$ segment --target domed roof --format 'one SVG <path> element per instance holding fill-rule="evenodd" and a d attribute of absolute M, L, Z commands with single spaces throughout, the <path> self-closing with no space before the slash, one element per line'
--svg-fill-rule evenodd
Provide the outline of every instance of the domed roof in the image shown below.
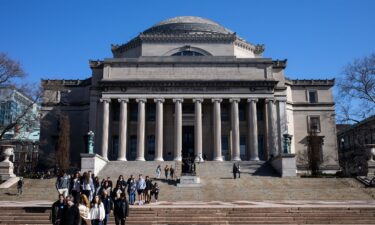
<path fill-rule="evenodd" d="M 233 34 L 233 32 L 229 30 L 217 23 L 211 20 L 199 17 L 191 16 L 183 16 L 179 17 L 175 17 L 160 22 L 148 29 L 143 32 L 143 34 L 187 34 L 185 33 L 194 34 L 202 34 L 206 33 L 223 34 Z"/>

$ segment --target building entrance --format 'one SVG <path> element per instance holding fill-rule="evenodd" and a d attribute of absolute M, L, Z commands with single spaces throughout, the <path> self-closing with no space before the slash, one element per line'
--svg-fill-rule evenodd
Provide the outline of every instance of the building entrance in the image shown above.
<path fill-rule="evenodd" d="M 182 157 L 194 157 L 194 126 L 183 126 L 182 134 L 183 132 L 182 141 Z"/>

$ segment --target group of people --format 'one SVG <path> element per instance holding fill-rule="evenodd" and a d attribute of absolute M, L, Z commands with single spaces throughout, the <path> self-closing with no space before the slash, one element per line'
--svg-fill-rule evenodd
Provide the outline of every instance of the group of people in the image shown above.
<path fill-rule="evenodd" d="M 108 224 L 109 215 L 112 210 L 114 216 L 116 225 L 125 225 L 126 218 L 129 214 L 129 205 L 125 193 L 122 193 L 119 198 L 114 200 L 108 195 L 107 191 L 104 191 L 102 196 L 95 195 L 90 204 L 90 202 L 85 194 L 81 194 L 79 200 L 75 199 L 72 195 L 65 196 L 63 194 L 59 194 L 59 200 L 53 203 L 51 213 L 51 218 L 52 224 L 57 225 L 89 225 L 91 222 L 91 225 L 104 225 Z"/>
<path fill-rule="evenodd" d="M 157 182 L 153 183 L 149 176 L 143 177 L 141 173 L 136 180 L 132 174 L 126 181 L 123 175 L 120 175 L 114 186 L 110 176 L 100 181 L 98 177 L 93 175 L 91 171 L 82 173 L 78 172 L 71 176 L 64 172 L 56 179 L 56 188 L 59 194 L 59 200 L 53 204 L 52 222 L 55 224 L 77 224 L 76 222 L 72 223 L 65 223 L 65 211 L 69 211 L 69 221 L 80 221 L 81 224 L 87 224 L 90 220 L 92 225 L 106 225 L 112 210 L 115 218 L 116 224 L 124 224 L 129 210 L 129 204 L 132 205 L 136 204 L 136 197 L 138 197 L 138 204 L 141 205 L 150 203 L 153 197 L 157 202 L 160 188 Z M 73 204 L 72 206 L 69 202 Z"/>
<path fill-rule="evenodd" d="M 168 177 L 173 180 L 175 179 L 175 171 L 173 167 L 168 165 L 167 164 L 164 168 L 165 179 L 168 180 Z M 158 165 L 156 169 L 156 178 L 158 179 L 162 178 L 161 177 L 162 170 L 161 165 Z"/>

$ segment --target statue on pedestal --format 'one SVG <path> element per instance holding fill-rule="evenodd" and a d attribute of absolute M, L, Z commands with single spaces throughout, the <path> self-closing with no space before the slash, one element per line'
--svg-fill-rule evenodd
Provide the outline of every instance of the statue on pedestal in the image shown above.
<path fill-rule="evenodd" d="M 88 135 L 88 153 L 90 154 L 94 154 L 94 132 L 90 130 L 87 135 Z"/>

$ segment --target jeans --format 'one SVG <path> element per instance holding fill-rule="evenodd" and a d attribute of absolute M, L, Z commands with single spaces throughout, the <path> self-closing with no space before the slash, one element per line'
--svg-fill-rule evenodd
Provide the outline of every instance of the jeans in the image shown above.
<path fill-rule="evenodd" d="M 94 225 L 102 225 L 103 224 L 102 221 L 101 221 L 98 219 L 94 220 L 91 220 L 91 224 Z"/>
<path fill-rule="evenodd" d="M 109 214 L 105 214 L 105 217 L 103 221 L 102 220 L 103 224 L 103 225 L 107 225 L 108 223 L 110 214 L 108 213 Z"/>
<path fill-rule="evenodd" d="M 129 201 L 131 205 L 133 205 L 135 201 L 136 195 L 136 193 L 134 192 L 130 192 L 129 197 Z"/>

